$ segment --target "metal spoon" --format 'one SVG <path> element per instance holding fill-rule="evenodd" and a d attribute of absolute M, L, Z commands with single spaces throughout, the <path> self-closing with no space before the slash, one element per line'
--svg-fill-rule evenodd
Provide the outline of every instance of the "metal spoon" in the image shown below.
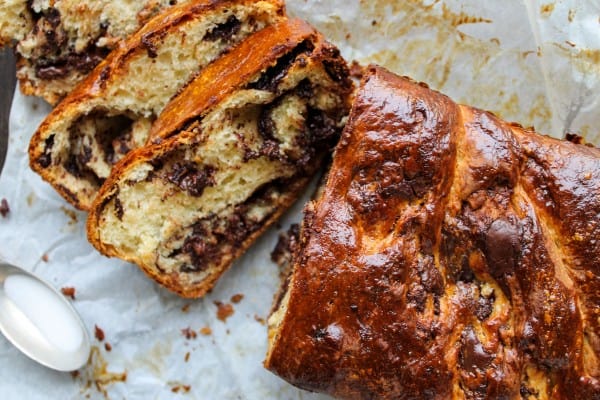
<path fill-rule="evenodd" d="M 89 357 L 90 349 L 90 338 L 79 315 L 65 297 L 50 285 L 34 275 L 15 266 L 0 262 L 0 330 L 6 338 L 27 356 L 45 366 L 60 371 L 70 371 L 78 369 L 86 363 Z"/>

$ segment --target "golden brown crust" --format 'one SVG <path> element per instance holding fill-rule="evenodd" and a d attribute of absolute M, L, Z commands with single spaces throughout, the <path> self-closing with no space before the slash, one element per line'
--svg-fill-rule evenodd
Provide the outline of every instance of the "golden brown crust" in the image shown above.
<path fill-rule="evenodd" d="M 299 19 L 295 19 L 286 23 L 268 27 L 255 35 L 252 40 L 242 42 L 235 52 L 231 52 L 221 57 L 209 66 L 195 79 L 187 85 L 179 95 L 169 103 L 157 121 L 153 124 L 150 134 L 150 140 L 156 143 L 182 129 L 188 122 L 201 116 L 203 112 L 219 102 L 243 84 L 247 84 L 257 73 L 266 69 L 304 40 L 313 41 L 319 46 L 323 46 L 324 39 L 305 21 Z"/>
<path fill-rule="evenodd" d="M 369 67 L 335 156 L 323 196 L 308 207 L 302 231 L 301 249 L 295 262 L 285 314 L 280 324 L 270 330 L 271 345 L 265 366 L 296 386 L 349 399 L 397 399 L 430 398 L 506 399 L 600 398 L 599 336 L 600 289 L 600 150 L 546 137 L 504 122 L 489 113 L 456 104 L 443 95 L 377 67 Z"/>
<path fill-rule="evenodd" d="M 94 112 L 94 109 L 102 105 L 100 101 L 112 83 L 127 76 L 128 70 L 124 66 L 130 61 L 132 53 L 151 52 L 155 41 L 159 41 L 167 33 L 186 21 L 190 20 L 214 10 L 224 9 L 233 5 L 253 5 L 261 0 L 202 0 L 171 7 L 169 11 L 158 15 L 152 19 L 132 36 L 119 43 L 117 48 L 103 61 L 47 116 L 31 139 L 29 149 L 30 167 L 54 187 L 65 199 L 78 209 L 88 210 L 99 185 L 97 182 L 85 182 L 78 180 L 84 187 L 75 191 L 65 181 L 72 178 L 72 174 L 61 164 L 55 164 L 53 160 L 47 160 L 45 156 L 48 151 L 46 143 L 60 128 L 69 129 L 65 126 L 66 121 L 73 123 L 79 118 Z M 285 7 L 281 0 L 263 0 L 274 5 L 281 17 L 285 19 Z M 62 137 L 61 141 L 68 141 L 67 137 Z M 69 134 L 61 131 L 60 134 L 64 136 Z"/>

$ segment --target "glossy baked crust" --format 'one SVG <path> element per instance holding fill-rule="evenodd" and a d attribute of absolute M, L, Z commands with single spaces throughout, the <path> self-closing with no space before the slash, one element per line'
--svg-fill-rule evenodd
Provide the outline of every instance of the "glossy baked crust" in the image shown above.
<path fill-rule="evenodd" d="M 284 4 L 279 0 L 200 0 L 173 7 L 152 19 L 141 29 L 121 43 L 110 55 L 49 114 L 32 137 L 29 148 L 30 166 L 76 208 L 88 210 L 101 184 L 108 176 L 113 165 L 130 150 L 146 143 L 151 125 L 166 105 L 199 71 L 229 51 L 254 32 L 286 18 Z"/>
<path fill-rule="evenodd" d="M 600 149 L 554 139 L 503 121 L 487 112 L 454 103 L 449 98 L 407 79 L 373 66 L 366 73 L 335 156 L 323 196 L 308 205 L 288 289 L 270 319 L 270 347 L 265 367 L 297 386 L 347 399 L 599 399 L 600 395 Z"/>
<path fill-rule="evenodd" d="M 297 19 L 282 22 L 259 31 L 203 71 L 169 104 L 154 125 L 155 143 L 132 151 L 118 164 L 102 187 L 90 211 L 87 226 L 88 239 L 103 254 L 133 262 L 158 283 L 184 297 L 200 297 L 210 290 L 221 275 L 299 196 L 339 137 L 350 106 L 350 97 L 353 87 L 346 64 L 337 50 L 307 23 Z"/>

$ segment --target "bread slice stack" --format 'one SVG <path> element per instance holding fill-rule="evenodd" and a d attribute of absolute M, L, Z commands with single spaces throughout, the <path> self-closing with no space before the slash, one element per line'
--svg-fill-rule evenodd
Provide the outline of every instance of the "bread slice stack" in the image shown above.
<path fill-rule="evenodd" d="M 32 138 L 29 151 L 31 167 L 47 181 L 68 201 L 79 209 L 88 210 L 100 186 L 110 173 L 112 166 L 130 150 L 146 144 L 150 127 L 167 103 L 201 70 L 223 54 L 229 51 L 252 33 L 286 18 L 283 3 L 278 0 L 199 0 L 172 7 L 152 19 L 142 28 L 124 41 L 78 86 L 49 114 Z"/>
<path fill-rule="evenodd" d="M 165 109 L 153 125 L 151 133 L 153 144 L 131 151 L 117 165 L 101 189 L 91 209 L 87 225 L 89 241 L 103 254 L 118 257 L 139 265 L 145 273 L 167 288 L 185 297 L 200 297 L 213 287 L 216 280 L 283 211 L 298 197 L 336 141 L 348 112 L 352 83 L 348 78 L 347 66 L 337 50 L 309 25 L 299 19 L 270 26 L 258 32 L 203 70 Z"/>

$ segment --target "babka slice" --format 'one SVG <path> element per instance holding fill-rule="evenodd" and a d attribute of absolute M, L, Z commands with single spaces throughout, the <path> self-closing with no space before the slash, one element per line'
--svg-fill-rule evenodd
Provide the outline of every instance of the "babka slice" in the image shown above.
<path fill-rule="evenodd" d="M 0 46 L 8 45 L 15 48 L 19 66 L 17 74 L 23 94 L 41 96 L 54 105 L 74 88 L 120 41 L 136 31 L 153 16 L 162 10 L 177 3 L 181 4 L 190 0 L 148 0 L 134 1 L 90 0 L 83 2 L 79 0 L 56 0 L 52 1 L 32 0 L 7 0 L 0 3 Z"/>
<path fill-rule="evenodd" d="M 278 0 L 201 0 L 174 7 L 154 18 L 140 30 L 121 44 L 72 92 L 49 114 L 32 138 L 29 151 L 31 167 L 53 186 L 62 196 L 76 207 L 85 210 L 89 208 L 101 184 L 109 174 L 113 164 L 131 149 L 145 144 L 151 124 L 167 103 L 204 67 L 228 51 L 250 34 L 285 18 L 283 4 Z"/>
<path fill-rule="evenodd" d="M 600 399 L 600 149 L 547 137 L 502 120 L 487 112 L 454 103 L 444 95 L 377 67 L 370 67 L 364 78 L 338 146 L 322 196 L 308 204 L 290 279 L 269 320 L 269 349 L 265 366 L 294 385 L 348 399 Z"/>
<path fill-rule="evenodd" d="M 212 288 L 218 278 L 299 195 L 317 170 L 339 136 L 344 119 L 348 112 L 352 87 L 347 68 L 337 49 L 328 43 L 311 27 L 299 19 L 271 26 L 257 33 L 206 69 L 169 104 L 154 125 L 155 143 L 132 151 L 119 162 L 101 189 L 90 211 L 87 227 L 89 241 L 102 253 L 136 263 L 148 275 L 167 288 L 185 297 L 201 297 Z"/>

